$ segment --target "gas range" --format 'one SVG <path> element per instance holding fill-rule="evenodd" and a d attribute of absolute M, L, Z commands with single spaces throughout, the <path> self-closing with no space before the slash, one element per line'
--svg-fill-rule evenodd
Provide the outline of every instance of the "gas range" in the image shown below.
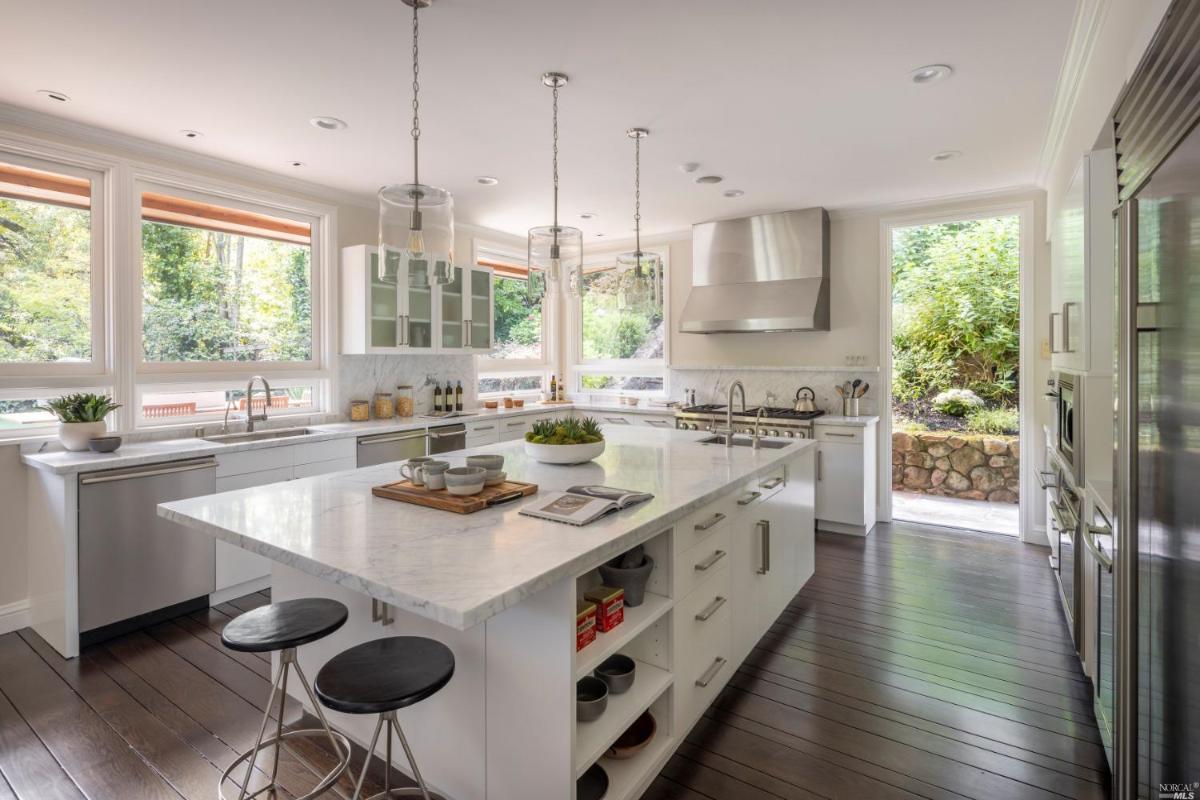
<path fill-rule="evenodd" d="M 813 438 L 813 420 L 822 415 L 823 411 L 801 412 L 785 407 L 762 407 L 762 415 L 759 421 L 759 434 L 775 437 L 808 439 Z M 710 431 L 725 424 L 727 406 L 719 404 L 704 404 L 686 407 L 675 412 L 676 429 Z M 733 415 L 733 427 L 737 433 L 752 433 L 759 407 L 748 407 L 745 411 L 737 410 Z"/>

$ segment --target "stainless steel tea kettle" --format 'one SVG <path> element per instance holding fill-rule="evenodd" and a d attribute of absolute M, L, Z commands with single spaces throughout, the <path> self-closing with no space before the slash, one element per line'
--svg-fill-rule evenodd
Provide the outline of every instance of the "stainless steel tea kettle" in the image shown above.
<path fill-rule="evenodd" d="M 793 410 L 797 412 L 814 412 L 818 410 L 815 403 L 815 392 L 810 388 L 805 386 L 798 389 L 796 393 Z M 802 393 L 807 393 L 807 397 L 802 397 Z"/>

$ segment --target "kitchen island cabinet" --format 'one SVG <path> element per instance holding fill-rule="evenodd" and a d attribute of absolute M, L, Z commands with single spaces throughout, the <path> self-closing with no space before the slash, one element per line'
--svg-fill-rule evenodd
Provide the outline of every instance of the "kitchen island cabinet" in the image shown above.
<path fill-rule="evenodd" d="M 630 427 L 606 430 L 607 451 L 594 462 L 568 467 L 541 465 L 526 458 L 520 442 L 503 442 L 446 456 L 455 464 L 472 452 L 503 453 L 510 478 L 538 483 L 542 495 L 580 483 L 599 483 L 651 491 L 655 499 L 579 528 L 518 515 L 519 504 L 461 516 L 372 497 L 370 487 L 395 480 L 395 469 L 386 465 L 162 505 L 159 514 L 271 559 L 274 599 L 321 595 L 347 603 L 351 618 L 341 630 L 299 650 L 303 669 L 312 676 L 328 658 L 353 644 L 389 635 L 420 634 L 446 643 L 457 657 L 456 675 L 445 690 L 400 714 L 423 773 L 435 788 L 451 798 L 573 799 L 576 778 L 599 760 L 610 775 L 609 800 L 636 797 L 646 787 L 744 657 L 743 646 L 734 644 L 734 619 L 749 615 L 757 639 L 811 573 L 814 523 L 815 442 L 797 440 L 778 450 L 699 445 L 702 433 Z M 625 620 L 580 651 L 575 650 L 575 605 L 600 579 L 596 567 L 640 543 L 655 563 L 643 604 L 625 609 Z M 609 655 L 620 652 L 638 662 L 633 689 L 610 697 L 607 710 L 592 723 L 575 720 L 574 684 Z M 770 565 L 761 586 L 752 586 L 738 568 L 737 548 L 749 537 L 761 548 L 764 534 L 743 523 L 770 516 Z M 602 755 L 629 724 L 647 709 L 657 718 L 657 735 L 635 758 L 615 762 Z M 366 741 L 374 720 L 331 714 L 332 723 L 360 742 Z M 736 502 L 754 492 L 761 494 L 742 508 Z"/>

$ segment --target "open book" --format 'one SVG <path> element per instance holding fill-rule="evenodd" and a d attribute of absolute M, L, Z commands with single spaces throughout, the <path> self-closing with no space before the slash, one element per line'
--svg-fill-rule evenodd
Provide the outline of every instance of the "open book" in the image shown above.
<path fill-rule="evenodd" d="M 520 514 L 579 526 L 588 524 L 609 513 L 652 499 L 654 495 L 605 486 L 572 486 L 565 492 L 554 493 L 543 497 L 521 509 Z"/>

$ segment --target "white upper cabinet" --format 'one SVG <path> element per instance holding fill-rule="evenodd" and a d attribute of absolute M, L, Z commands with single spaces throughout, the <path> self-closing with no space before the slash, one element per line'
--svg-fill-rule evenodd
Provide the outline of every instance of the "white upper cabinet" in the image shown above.
<path fill-rule="evenodd" d="M 1054 369 L 1076 373 L 1111 374 L 1112 302 L 1114 291 L 1115 228 L 1112 213 L 1116 206 L 1116 179 L 1112 149 L 1101 149 L 1083 157 L 1063 197 L 1059 211 L 1054 221 L 1051 248 L 1051 291 L 1050 332 L 1051 364 Z"/>
<path fill-rule="evenodd" d="M 388 253 L 388 272 L 398 275 L 395 283 L 382 281 L 379 276 L 377 248 L 365 245 L 343 248 L 341 270 L 342 302 L 341 333 L 341 353 L 348 354 L 412 352 L 417 353 L 465 352 L 486 353 L 492 349 L 494 324 L 492 293 L 492 270 L 480 267 L 455 267 L 451 284 L 431 287 L 408 274 L 408 265 L 395 253 Z M 469 288 L 464 299 L 464 285 Z"/>

